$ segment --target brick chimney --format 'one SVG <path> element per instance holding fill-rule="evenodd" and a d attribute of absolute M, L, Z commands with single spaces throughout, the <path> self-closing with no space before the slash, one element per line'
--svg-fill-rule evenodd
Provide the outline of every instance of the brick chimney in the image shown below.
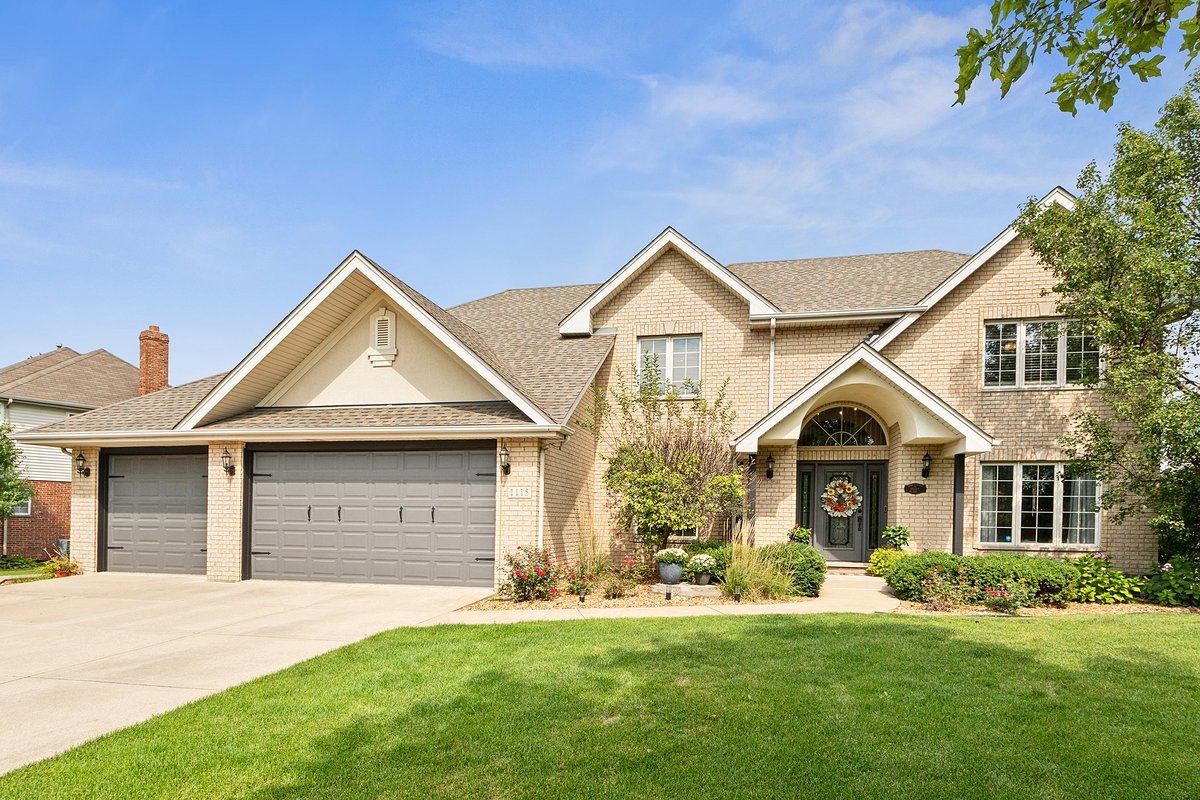
<path fill-rule="evenodd" d="M 139 396 L 168 388 L 168 362 L 169 336 L 159 331 L 159 326 L 151 325 L 148 329 L 140 333 Z"/>

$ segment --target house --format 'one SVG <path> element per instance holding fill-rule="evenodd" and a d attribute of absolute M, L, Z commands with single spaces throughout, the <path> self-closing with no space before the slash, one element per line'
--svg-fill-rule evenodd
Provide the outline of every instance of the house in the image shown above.
<path fill-rule="evenodd" d="M 59 346 L 54 350 L 34 356 L 0 369 L 0 423 L 10 426 L 13 431 L 22 431 L 57 421 L 136 396 L 139 389 L 139 369 L 101 348 L 82 354 L 68 347 Z M 34 486 L 35 496 L 17 509 L 4 527 L 0 549 L 3 554 L 43 558 L 70 536 L 71 457 L 59 448 L 32 444 L 17 444 L 22 458 L 22 473 Z M 166 387 L 165 366 L 160 387 Z"/>
<path fill-rule="evenodd" d="M 228 372 L 93 411 L 22 434 L 24 442 L 72 448 L 82 458 L 71 501 L 74 555 L 86 569 L 207 573 L 211 579 L 275 578 L 494 585 L 505 555 L 518 545 L 540 545 L 571 559 L 585 537 L 627 542 L 600 484 L 604 453 L 583 423 L 591 386 L 606 387 L 644 352 L 658 353 L 666 381 L 699 380 L 708 392 L 727 379 L 740 430 L 730 445 L 749 464 L 755 541 L 780 541 L 795 522 L 814 528 L 816 545 L 833 561 L 863 562 L 889 522 L 911 527 L 913 548 L 963 552 L 1014 551 L 1059 555 L 1105 548 L 1125 570 L 1147 570 L 1155 560 L 1156 542 L 1141 520 L 1117 521 L 1097 508 L 1100 487 L 1090 475 L 1064 476 L 1057 439 L 1070 412 L 1100 407 L 1099 393 L 1087 383 L 1101 356 L 1085 330 L 1057 315 L 1051 277 L 1010 227 L 973 255 L 936 251 L 723 265 L 669 227 L 602 284 L 514 289 L 445 310 L 356 250 Z M 846 479 L 861 493 L 861 511 L 849 517 L 829 516 L 819 502 L 826 485 Z M 1070 207 L 1074 198 L 1057 188 L 1043 201 Z"/>

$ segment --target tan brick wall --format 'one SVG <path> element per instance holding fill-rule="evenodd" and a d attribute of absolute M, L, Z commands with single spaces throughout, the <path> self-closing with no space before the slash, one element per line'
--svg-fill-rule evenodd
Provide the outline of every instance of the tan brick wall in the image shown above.
<path fill-rule="evenodd" d="M 582 424 L 586 419 L 591 402 L 590 393 L 568 424 L 576 431 L 565 440 L 546 440 L 544 446 L 544 545 L 560 560 L 575 560 L 579 558 L 581 549 L 597 549 L 607 553 L 608 532 L 597 524 L 594 511 L 594 491 L 598 466 L 596 439 L 594 433 Z"/>
<path fill-rule="evenodd" d="M 91 471 L 89 476 L 74 475 L 71 486 L 70 521 L 71 537 L 71 557 L 87 572 L 95 572 L 97 568 L 99 505 L 99 476 L 100 452 L 98 448 L 75 448 L 74 454 L 82 453 Z"/>
<path fill-rule="evenodd" d="M 497 454 L 501 445 L 508 447 L 510 472 L 507 476 L 500 469 L 497 455 L 496 542 L 497 583 L 502 579 L 504 556 L 519 546 L 534 547 L 538 546 L 538 511 L 542 501 L 539 491 L 539 459 L 540 439 L 504 439 L 497 442 Z M 529 488 L 529 498 L 513 498 L 508 496 L 510 489 L 520 489 Z"/>
<path fill-rule="evenodd" d="M 787 533 L 796 522 L 796 498 L 797 480 L 796 447 L 763 447 L 758 454 L 756 470 L 756 505 L 753 532 L 753 539 L 756 546 L 786 541 Z M 766 463 L 769 456 L 775 457 L 773 479 L 766 478 Z"/>
<path fill-rule="evenodd" d="M 207 575 L 209 580 L 230 582 L 241 580 L 243 575 L 244 474 L 244 442 L 211 442 L 208 449 L 207 540 Z M 225 450 L 229 451 L 237 473 L 229 476 L 223 468 L 222 455 Z"/>

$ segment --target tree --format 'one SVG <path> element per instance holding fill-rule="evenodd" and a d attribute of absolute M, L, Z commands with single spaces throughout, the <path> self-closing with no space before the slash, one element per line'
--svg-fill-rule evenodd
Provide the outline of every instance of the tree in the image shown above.
<path fill-rule="evenodd" d="M 972 27 L 958 52 L 959 64 L 956 105 L 964 102 L 968 91 L 986 64 L 991 79 L 1000 84 L 1001 96 L 1005 96 L 1015 81 L 1021 78 L 1038 54 L 1058 53 L 1066 59 L 1067 69 L 1054 78 L 1048 92 L 1057 94 L 1059 109 L 1075 114 L 1078 103 L 1097 104 L 1103 111 L 1111 107 L 1125 69 L 1144 82 L 1160 75 L 1166 37 L 1178 29 L 1181 37 L 1180 51 L 1186 55 L 1189 63 L 1200 51 L 1200 6 L 1195 0 L 993 0 L 990 26 L 984 32 Z"/>
<path fill-rule="evenodd" d="M 7 424 L 0 424 L 0 521 L 7 521 L 12 515 L 16 507 L 33 497 L 34 491 L 32 485 L 21 476 L 20 469 L 21 453 L 10 437 L 12 430 Z"/>
<path fill-rule="evenodd" d="M 1200 77 L 1193 77 L 1181 93 L 1166 103 L 1154 128 L 1146 132 L 1123 123 L 1109 169 L 1104 173 L 1093 163 L 1084 170 L 1079 181 L 1081 196 L 1071 212 L 1056 206 L 1041 209 L 1031 200 L 1017 222 L 1018 231 L 1056 276 L 1062 314 L 1084 321 L 1102 348 L 1105 374 L 1098 384 L 1109 410 L 1075 415 L 1073 428 L 1061 439 L 1076 471 L 1092 471 L 1105 483 L 1103 502 L 1123 516 L 1138 510 L 1155 512 L 1165 557 L 1184 551 L 1200 556 L 1200 386 L 1195 375 L 1200 359 L 1200 155 Z"/>
<path fill-rule="evenodd" d="M 623 371 L 618 371 L 612 393 L 595 392 L 593 414 L 589 426 L 599 433 L 609 452 L 603 483 L 615 500 L 622 524 L 633 529 L 637 540 L 651 549 L 662 548 L 670 534 L 710 526 L 718 515 L 738 512 L 745 498 L 745 475 L 729 445 L 735 414 L 726 397 L 727 380 L 713 400 L 704 399 L 697 384 L 684 387 L 690 397 L 685 399 L 676 386 L 663 386 L 655 355 L 647 355 L 632 384 Z"/>

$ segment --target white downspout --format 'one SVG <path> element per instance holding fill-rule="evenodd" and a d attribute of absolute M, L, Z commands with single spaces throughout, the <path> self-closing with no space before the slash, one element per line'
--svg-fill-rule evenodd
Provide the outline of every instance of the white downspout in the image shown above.
<path fill-rule="evenodd" d="M 7 556 L 8 552 L 7 543 L 8 545 L 9 523 L 8 517 L 4 517 L 2 527 L 2 543 L 0 543 L 0 555 Z M 13 402 L 13 398 L 8 398 L 5 403 L 2 416 L 0 416 L 0 423 L 7 425 L 10 421 L 11 417 L 10 407 Z"/>
<path fill-rule="evenodd" d="M 539 456 L 538 504 L 537 541 L 537 546 L 539 550 L 544 548 L 544 511 L 545 507 L 544 494 L 545 456 L 545 448 L 543 440 L 538 440 Z"/>
<path fill-rule="evenodd" d="M 772 317 L 770 321 L 769 367 L 768 384 L 768 404 L 767 411 L 768 413 L 774 409 L 774 403 L 773 398 L 774 394 L 775 374 L 775 349 L 776 327 L 776 318 Z"/>

